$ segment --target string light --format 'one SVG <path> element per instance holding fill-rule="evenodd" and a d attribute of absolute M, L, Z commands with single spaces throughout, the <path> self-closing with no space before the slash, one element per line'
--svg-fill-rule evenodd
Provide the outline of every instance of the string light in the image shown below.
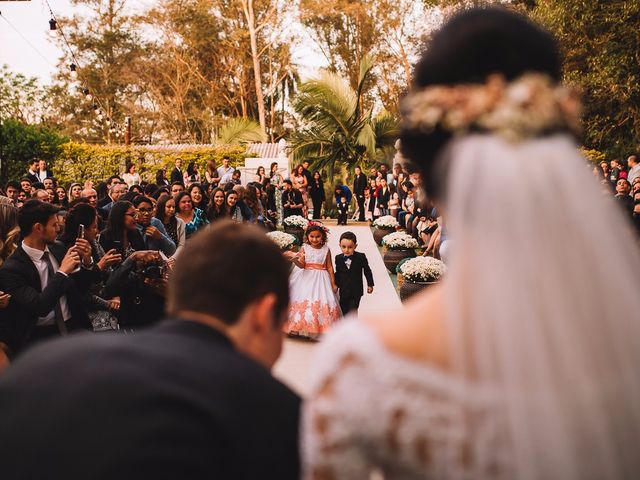
<path fill-rule="evenodd" d="M 90 92 L 89 89 L 85 88 L 83 90 L 83 95 L 84 93 L 85 97 L 88 101 L 92 101 L 93 100 L 93 96 Z"/>
<path fill-rule="evenodd" d="M 49 20 L 49 28 L 52 32 L 53 31 L 57 30 L 57 21 L 53 18 Z"/>
<path fill-rule="evenodd" d="M 78 74 L 76 65 L 72 63 L 69 67 L 71 72 L 70 74 L 72 79 L 75 80 L 78 78 Z"/>

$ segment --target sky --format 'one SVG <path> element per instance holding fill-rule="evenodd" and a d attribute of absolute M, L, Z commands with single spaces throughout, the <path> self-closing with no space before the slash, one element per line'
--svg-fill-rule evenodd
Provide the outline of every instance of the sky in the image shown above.
<path fill-rule="evenodd" d="M 50 39 L 59 32 L 49 30 L 50 12 L 44 0 L 18 1 L 10 1 L 0 0 L 0 65 L 7 64 L 13 73 L 20 73 L 28 77 L 37 76 L 43 84 L 50 84 L 54 73 L 57 69 L 58 59 L 65 53 Z M 293 53 L 303 78 L 313 75 L 318 69 L 326 65 L 324 58 L 312 47 L 310 38 L 302 32 L 303 39 Z M 71 4 L 71 0 L 48 0 L 52 10 L 57 17 L 71 16 L 81 10 Z M 130 0 L 128 4 L 139 9 L 154 4 L 154 0 Z"/>

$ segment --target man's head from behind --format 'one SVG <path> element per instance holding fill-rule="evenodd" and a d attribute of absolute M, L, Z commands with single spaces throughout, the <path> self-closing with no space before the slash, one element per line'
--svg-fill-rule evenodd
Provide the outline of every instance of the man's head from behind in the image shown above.
<path fill-rule="evenodd" d="M 288 276 L 289 266 L 277 246 L 255 227 L 223 221 L 195 235 L 186 246 L 179 258 L 170 280 L 167 312 L 181 318 L 200 321 L 225 331 L 239 350 L 270 368 L 280 355 L 283 340 L 282 325 L 286 318 L 289 297 Z"/>

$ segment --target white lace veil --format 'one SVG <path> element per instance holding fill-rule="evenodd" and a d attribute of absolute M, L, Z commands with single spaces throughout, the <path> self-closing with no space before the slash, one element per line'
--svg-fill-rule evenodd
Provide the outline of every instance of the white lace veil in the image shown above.
<path fill-rule="evenodd" d="M 559 135 L 512 144 L 494 135 L 472 135 L 453 140 L 442 155 L 450 164 L 446 217 L 451 247 L 449 269 L 445 282 L 448 330 L 455 372 L 473 382 L 496 387 L 513 452 L 514 480 L 589 480 L 640 478 L 640 257 L 637 243 L 617 206 L 605 197 L 570 137 Z"/>

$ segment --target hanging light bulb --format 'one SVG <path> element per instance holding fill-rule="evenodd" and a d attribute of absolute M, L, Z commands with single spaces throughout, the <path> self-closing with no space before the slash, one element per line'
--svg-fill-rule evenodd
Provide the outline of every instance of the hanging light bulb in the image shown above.
<path fill-rule="evenodd" d="M 70 74 L 72 79 L 75 80 L 78 78 L 77 68 L 75 64 L 71 64 L 70 67 Z"/>
<path fill-rule="evenodd" d="M 94 111 L 98 111 L 99 109 L 99 108 L 98 104 L 94 103 L 93 105 L 93 109 Z"/>
<path fill-rule="evenodd" d="M 111 125 L 111 119 L 107 117 L 106 122 L 106 123 L 108 126 Z"/>
<path fill-rule="evenodd" d="M 57 21 L 53 18 L 49 20 L 49 27 L 51 31 L 57 30 Z"/>
<path fill-rule="evenodd" d="M 83 93 L 85 96 L 86 100 L 90 101 L 93 99 L 93 95 L 90 93 L 89 89 L 85 88 L 83 91 Z"/>
<path fill-rule="evenodd" d="M 101 122 L 103 120 L 104 116 L 102 110 L 99 110 L 98 113 L 98 118 Z"/>

